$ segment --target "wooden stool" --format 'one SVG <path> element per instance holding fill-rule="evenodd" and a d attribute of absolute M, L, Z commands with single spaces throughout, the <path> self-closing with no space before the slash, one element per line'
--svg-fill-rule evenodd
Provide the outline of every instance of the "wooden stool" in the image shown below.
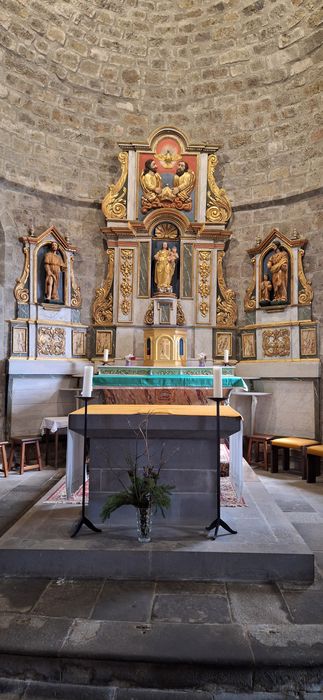
<path fill-rule="evenodd" d="M 302 478 L 305 479 L 307 472 L 307 467 L 306 448 L 312 445 L 318 444 L 316 440 L 294 437 L 283 437 L 279 438 L 276 438 L 271 441 L 272 451 L 272 462 L 271 473 L 278 473 L 278 463 L 279 449 L 283 449 L 283 470 L 289 470 L 290 462 L 290 450 L 295 450 L 301 452 Z"/>
<path fill-rule="evenodd" d="M 9 472 L 8 467 L 7 456 L 6 449 L 6 445 L 8 445 L 8 441 L 0 441 L 1 453 L 2 465 L 2 467 L 0 463 L 0 471 L 4 471 L 4 477 L 7 477 Z"/>
<path fill-rule="evenodd" d="M 20 474 L 22 474 L 26 471 L 36 469 L 42 470 L 42 462 L 39 442 L 41 438 L 38 436 L 34 437 L 13 437 L 11 440 L 12 445 L 9 458 L 8 468 L 9 472 L 12 467 L 14 456 L 14 452 L 15 448 L 20 448 Z M 34 464 L 26 464 L 26 447 L 34 446 L 37 460 Z"/>
<path fill-rule="evenodd" d="M 247 461 L 248 463 L 258 467 L 262 467 L 267 471 L 269 467 L 269 462 L 270 442 L 274 437 L 273 435 L 261 434 L 254 434 L 249 437 L 248 442 Z M 252 449 L 255 445 L 256 461 L 252 461 Z M 263 459 L 261 462 L 259 455 L 259 448 L 262 447 L 263 453 Z"/>
<path fill-rule="evenodd" d="M 307 483 L 316 483 L 316 476 L 320 475 L 320 459 L 323 458 L 323 444 L 317 444 L 307 448 L 306 453 L 307 451 Z"/>

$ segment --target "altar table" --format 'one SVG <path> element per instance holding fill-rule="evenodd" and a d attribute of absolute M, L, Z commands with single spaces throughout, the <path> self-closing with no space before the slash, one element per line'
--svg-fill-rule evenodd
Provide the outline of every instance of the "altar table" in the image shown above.
<path fill-rule="evenodd" d="M 217 463 L 216 438 L 216 407 L 200 405 L 97 405 L 89 404 L 88 409 L 88 436 L 90 440 L 90 490 L 88 511 L 90 519 L 100 522 L 100 512 L 107 496 L 121 489 L 120 478 L 124 484 L 127 480 L 127 457 L 134 457 L 136 446 L 135 431 L 145 418 L 148 417 L 148 438 L 150 450 L 158 465 L 162 444 L 166 462 L 161 471 L 161 480 L 175 485 L 171 508 L 166 518 L 173 523 L 206 522 L 214 517 L 216 508 L 215 491 Z M 224 437 L 237 435 L 235 463 L 236 469 L 232 468 L 231 477 L 241 490 L 242 480 L 242 446 L 241 415 L 228 406 L 220 406 L 220 437 Z M 83 434 L 84 408 L 69 415 L 69 428 L 71 434 Z M 76 471 L 67 476 L 67 483 L 73 491 L 81 477 L 81 460 Z M 125 507 L 113 515 L 114 522 L 124 522 L 129 517 L 127 513 L 129 509 Z M 143 453 L 141 444 L 138 452 Z M 234 454 L 234 446 L 229 445 Z"/>
<path fill-rule="evenodd" d="M 110 404 L 181 404 L 196 405 L 201 404 L 208 405 L 209 398 L 213 396 L 213 374 L 212 369 L 188 368 L 153 368 L 135 367 L 131 368 L 115 367 L 110 367 L 104 373 L 94 376 L 93 381 L 94 390 L 102 389 L 105 403 Z M 222 374 L 222 385 L 224 392 L 224 397 L 227 398 L 231 391 L 236 389 L 247 391 L 248 387 L 242 378 L 234 375 L 229 375 Z"/>

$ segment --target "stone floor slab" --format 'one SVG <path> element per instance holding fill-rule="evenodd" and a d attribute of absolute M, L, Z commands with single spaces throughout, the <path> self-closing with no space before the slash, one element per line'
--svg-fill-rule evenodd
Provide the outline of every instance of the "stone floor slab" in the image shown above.
<path fill-rule="evenodd" d="M 199 595 L 195 594 L 187 596 L 172 594 L 167 594 L 163 595 L 157 595 L 154 604 L 152 615 L 152 620 L 179 623 L 205 623 L 209 624 L 216 623 L 222 624 L 231 622 L 230 610 L 226 596 L 215 595 L 211 594 L 207 595 Z"/>
<path fill-rule="evenodd" d="M 241 624 L 255 624 L 261 620 L 263 623 L 276 624 L 285 624 L 290 622 L 289 614 L 283 598 L 276 586 L 272 584 L 263 584 L 265 585 L 254 584 L 251 591 L 250 585 L 228 582 L 227 587 L 231 610 L 233 620 Z"/>
<path fill-rule="evenodd" d="M 45 578 L 41 579 L 32 577 L 27 580 L 20 578 L 5 578 L 0 579 L 0 611 L 13 612 L 29 612 L 34 606 L 49 583 L 49 580 Z"/>
<path fill-rule="evenodd" d="M 70 580 L 59 579 L 51 581 L 44 591 L 39 600 L 35 605 L 33 612 L 39 615 L 74 618 L 75 617 L 89 617 L 96 603 L 96 601 L 102 587 L 102 581 L 93 579 L 89 581 L 83 580 L 79 581 L 75 580 Z"/>
<path fill-rule="evenodd" d="M 91 615 L 91 619 L 122 621 L 150 622 L 154 591 L 154 583 L 142 581 L 106 581 L 103 586 L 95 605 Z"/>

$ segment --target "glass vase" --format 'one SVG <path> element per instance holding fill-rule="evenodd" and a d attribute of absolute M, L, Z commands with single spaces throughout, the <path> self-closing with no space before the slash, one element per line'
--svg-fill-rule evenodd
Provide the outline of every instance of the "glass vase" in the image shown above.
<path fill-rule="evenodd" d="M 151 541 L 152 517 L 152 510 L 151 506 L 146 506 L 148 507 L 137 508 L 137 536 L 138 542 L 143 543 L 147 543 Z"/>

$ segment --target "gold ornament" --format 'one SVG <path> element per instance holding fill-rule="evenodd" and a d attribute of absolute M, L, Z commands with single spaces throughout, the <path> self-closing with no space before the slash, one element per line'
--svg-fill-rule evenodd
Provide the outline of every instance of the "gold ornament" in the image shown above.
<path fill-rule="evenodd" d="M 153 325 L 154 321 L 154 302 L 152 301 L 149 305 L 144 317 L 144 324 L 147 325 Z"/>
<path fill-rule="evenodd" d="M 29 248 L 25 243 L 23 251 L 25 257 L 24 264 L 24 268 L 22 274 L 20 278 L 16 280 L 16 285 L 14 289 L 14 295 L 17 302 L 24 303 L 29 303 L 29 290 L 25 288 L 25 285 L 28 280 L 30 271 L 30 265 Z"/>
<path fill-rule="evenodd" d="M 227 223 L 231 217 L 232 211 L 230 202 L 226 194 L 224 189 L 218 187 L 214 177 L 214 172 L 218 162 L 217 157 L 214 153 L 208 156 L 208 184 L 206 210 L 206 221 L 213 223 Z"/>
<path fill-rule="evenodd" d="M 182 307 L 179 301 L 177 302 L 176 317 L 176 323 L 178 326 L 182 326 L 185 325 L 186 321 L 184 312 Z"/>
<path fill-rule="evenodd" d="M 107 219 L 125 219 L 127 214 L 127 189 L 125 185 L 128 172 L 128 152 L 122 152 L 118 154 L 118 159 L 121 164 L 121 174 L 119 179 L 115 185 L 110 185 L 107 193 L 102 203 L 102 209 L 103 213 Z"/>
<path fill-rule="evenodd" d="M 290 354 L 290 331 L 287 329 L 278 328 L 280 329 L 276 329 L 264 330 L 262 336 L 262 343 L 264 355 L 268 357 L 279 356 L 285 356 Z"/>
<path fill-rule="evenodd" d="M 103 287 L 98 288 L 95 294 L 95 298 L 92 309 L 92 314 L 93 322 L 97 325 L 103 325 L 112 323 L 113 319 L 113 287 L 112 289 L 114 274 L 114 266 L 115 250 L 112 248 L 107 250 L 108 263 L 107 276 Z"/>
<path fill-rule="evenodd" d="M 80 286 L 78 286 L 75 280 L 74 269 L 74 259 L 75 258 L 71 257 L 70 262 L 70 268 L 71 286 L 72 290 L 71 301 L 71 306 L 74 308 L 79 308 L 81 305 L 82 300 L 81 295 Z"/>
<path fill-rule="evenodd" d="M 302 260 L 304 255 L 304 250 L 300 249 L 298 251 L 298 277 L 299 283 L 303 289 L 299 293 L 298 300 L 300 305 L 305 305 L 310 304 L 313 299 L 313 291 L 311 287 L 311 283 L 307 279 L 304 272 L 303 268 L 303 264 Z"/>
<path fill-rule="evenodd" d="M 216 319 L 217 325 L 223 327 L 236 325 L 237 317 L 237 305 L 235 301 L 236 295 L 234 291 L 226 286 L 223 271 L 223 258 L 225 253 L 222 251 L 218 253 L 217 267 L 218 285 L 219 294 L 217 297 L 217 310 Z"/>
<path fill-rule="evenodd" d="M 38 331 L 37 342 L 37 350 L 38 354 L 47 355 L 64 355 L 65 351 L 65 331 L 63 328 L 51 327 L 39 327 Z"/>
<path fill-rule="evenodd" d="M 256 269 L 255 265 L 256 259 L 252 257 L 251 262 L 253 266 L 253 270 L 252 279 L 249 286 L 247 288 L 244 299 L 244 309 L 246 312 L 255 310 L 256 306 L 256 299 L 254 295 L 255 290 L 256 286 Z"/>
<path fill-rule="evenodd" d="M 176 226 L 174 224 L 170 223 L 161 223 L 156 227 L 155 232 L 155 237 L 161 239 L 174 239 L 178 237 L 178 230 Z"/>
<path fill-rule="evenodd" d="M 207 316 L 209 309 L 210 283 L 211 257 L 211 251 L 199 251 L 199 280 L 198 290 L 200 297 L 199 309 L 201 314 L 204 318 Z"/>
<path fill-rule="evenodd" d="M 121 256 L 120 273 L 122 277 L 120 285 L 120 293 L 122 297 L 120 307 L 122 312 L 124 316 L 128 316 L 131 310 L 132 281 L 133 265 L 133 261 L 134 251 L 131 249 L 121 249 Z"/>

